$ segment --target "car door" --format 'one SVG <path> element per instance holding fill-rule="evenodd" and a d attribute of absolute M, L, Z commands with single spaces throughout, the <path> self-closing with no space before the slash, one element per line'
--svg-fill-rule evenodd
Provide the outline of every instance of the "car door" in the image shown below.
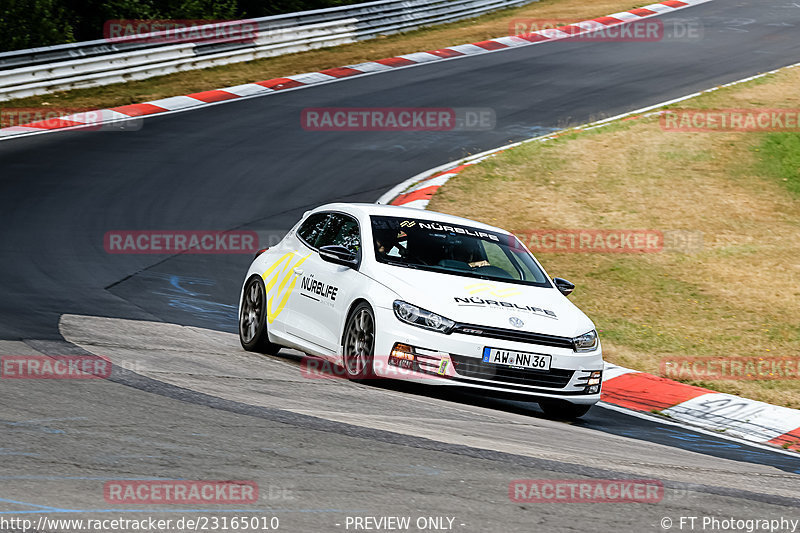
<path fill-rule="evenodd" d="M 310 327 L 298 306 L 305 299 L 301 294 L 299 285 L 309 263 L 315 257 L 316 243 L 322 234 L 331 213 L 322 212 L 310 215 L 302 222 L 289 242 L 284 254 L 270 268 L 264 280 L 268 294 L 268 317 L 274 331 L 283 331 L 309 341 L 303 333 Z"/>
<path fill-rule="evenodd" d="M 341 325 L 358 286 L 359 278 L 363 277 L 356 269 L 327 262 L 323 260 L 317 251 L 321 246 L 336 245 L 344 246 L 359 257 L 361 252 L 361 234 L 358 222 L 354 217 L 343 213 L 330 213 L 323 231 L 314 242 L 312 255 L 305 262 L 297 284 L 298 296 L 295 302 L 297 320 L 288 326 L 289 332 L 308 340 L 332 352 L 337 352 L 340 345 Z"/>

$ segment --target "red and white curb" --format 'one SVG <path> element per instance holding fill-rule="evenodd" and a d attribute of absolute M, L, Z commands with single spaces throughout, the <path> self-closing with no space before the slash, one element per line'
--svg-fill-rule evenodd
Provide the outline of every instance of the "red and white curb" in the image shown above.
<path fill-rule="evenodd" d="M 653 375 L 613 365 L 606 363 L 602 393 L 602 401 L 614 405 L 641 412 L 656 412 L 677 421 L 730 435 L 751 442 L 783 447 L 800 452 L 800 411 L 685 384 Z"/>
<path fill-rule="evenodd" d="M 338 81 L 357 76 L 369 75 L 438 61 L 442 61 L 565 39 L 679 10 L 708 2 L 713 0 L 668 0 L 639 8 L 573 24 L 556 29 L 549 29 L 424 52 L 412 53 L 375 61 L 278 78 L 219 89 L 111 108 L 88 113 L 79 113 L 51 120 L 37 122 L 0 129 L 0 139 L 67 129 L 78 129 L 83 127 L 127 121 L 134 117 L 142 117 L 183 111 L 209 105 L 214 105 L 237 99 L 259 96 Z"/>
<path fill-rule="evenodd" d="M 447 181 L 456 176 L 462 171 L 488 158 L 525 143 L 535 141 L 543 141 L 554 137 L 554 135 L 548 135 L 514 143 L 467 157 L 457 161 L 453 161 L 416 175 L 402 182 L 381 196 L 375 203 L 401 206 L 422 209 L 426 209 L 431 198 Z"/>

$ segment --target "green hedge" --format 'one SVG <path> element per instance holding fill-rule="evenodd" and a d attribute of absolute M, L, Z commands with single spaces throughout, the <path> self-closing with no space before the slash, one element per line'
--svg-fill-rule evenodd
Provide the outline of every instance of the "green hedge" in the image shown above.
<path fill-rule="evenodd" d="M 271 15 L 358 3 L 357 0 L 121 0 L 0 0 L 0 51 L 6 51 L 103 38 L 103 27 L 106 20 L 127 19 L 199 19 L 220 20 L 261 17 Z"/>

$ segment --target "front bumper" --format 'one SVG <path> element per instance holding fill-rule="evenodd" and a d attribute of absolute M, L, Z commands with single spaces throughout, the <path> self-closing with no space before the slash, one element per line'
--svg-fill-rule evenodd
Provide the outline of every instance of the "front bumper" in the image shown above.
<path fill-rule="evenodd" d="M 576 404 L 594 404 L 600 400 L 600 391 L 588 393 L 587 383 L 590 373 L 603 370 L 602 352 L 600 347 L 593 352 L 577 353 L 571 349 L 456 333 L 447 335 L 406 324 L 397 320 L 392 309 L 376 308 L 375 372 L 377 376 L 442 386 L 452 386 L 483 390 L 497 393 L 566 400 Z M 488 347 L 551 355 L 551 371 L 524 370 L 482 362 L 483 347 Z M 413 361 L 407 360 L 398 367 L 398 359 L 390 356 L 396 343 L 414 346 L 416 354 Z"/>

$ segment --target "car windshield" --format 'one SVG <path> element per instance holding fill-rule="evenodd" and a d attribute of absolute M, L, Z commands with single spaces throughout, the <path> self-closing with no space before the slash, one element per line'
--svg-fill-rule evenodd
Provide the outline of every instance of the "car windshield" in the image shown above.
<path fill-rule="evenodd" d="M 514 236 L 466 226 L 418 219 L 381 216 L 371 216 L 371 222 L 376 259 L 380 262 L 402 267 L 420 269 L 455 275 L 545 287 L 551 287 L 549 280 L 528 251 Z"/>

